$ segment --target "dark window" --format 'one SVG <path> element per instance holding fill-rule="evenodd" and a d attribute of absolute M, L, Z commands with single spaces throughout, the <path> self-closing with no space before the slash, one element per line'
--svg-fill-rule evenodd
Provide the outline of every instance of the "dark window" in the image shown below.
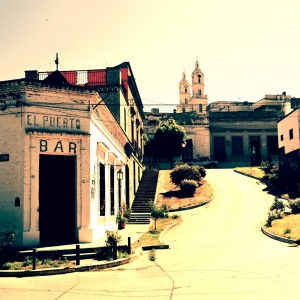
<path fill-rule="evenodd" d="M 283 133 L 280 137 L 280 139 L 282 142 L 284 138 Z"/>
<path fill-rule="evenodd" d="M 133 187 L 134 191 L 134 196 L 136 192 L 136 163 L 134 160 L 133 165 L 133 185 L 134 183 Z"/>
<path fill-rule="evenodd" d="M 185 99 L 185 104 L 188 104 L 188 99 Z"/>
<path fill-rule="evenodd" d="M 182 148 L 183 152 L 183 161 L 188 161 L 193 159 L 193 140 L 191 139 L 187 139 L 186 142 L 186 146 Z"/>
<path fill-rule="evenodd" d="M 132 118 L 131 125 L 131 133 L 132 143 L 134 140 L 134 121 Z"/>
<path fill-rule="evenodd" d="M 250 155 L 250 162 L 251 166 L 259 166 L 261 163 L 261 147 L 260 136 L 249 136 Z"/>
<path fill-rule="evenodd" d="M 243 137 L 241 136 L 233 136 L 232 139 L 232 156 L 243 156 Z"/>
<path fill-rule="evenodd" d="M 201 83 L 201 75 L 199 73 L 198 78 L 198 83 Z"/>
<path fill-rule="evenodd" d="M 99 169 L 100 168 L 99 172 L 100 176 L 100 216 L 105 216 L 105 168 L 104 164 L 102 164 L 100 163 Z"/>
<path fill-rule="evenodd" d="M 269 157 L 271 155 L 278 155 L 278 141 L 277 136 L 268 136 L 267 139 L 267 149 Z"/>
<path fill-rule="evenodd" d="M 126 108 L 124 108 L 124 130 L 126 133 L 126 129 L 128 128 L 126 128 L 127 124 L 126 125 L 127 120 L 126 115 Z"/>
<path fill-rule="evenodd" d="M 221 136 L 222 137 L 214 137 L 214 159 L 220 161 L 224 161 L 226 160 L 225 143 L 225 137 Z"/>
<path fill-rule="evenodd" d="M 289 132 L 289 138 L 292 139 L 293 139 L 293 129 L 290 129 Z"/>
<path fill-rule="evenodd" d="M 203 111 L 203 107 L 202 104 L 199 104 L 199 112 L 202 112 Z"/>
<path fill-rule="evenodd" d="M 111 215 L 114 215 L 115 213 L 115 207 L 114 188 L 115 184 L 114 179 L 115 179 L 114 174 L 114 168 L 112 165 L 110 168 L 110 203 L 111 203 L 110 207 L 111 211 Z"/>

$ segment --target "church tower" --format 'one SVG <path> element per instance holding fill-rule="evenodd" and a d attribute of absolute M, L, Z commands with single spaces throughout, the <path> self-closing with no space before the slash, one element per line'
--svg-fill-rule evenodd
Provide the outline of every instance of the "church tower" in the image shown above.
<path fill-rule="evenodd" d="M 190 85 L 187 79 L 186 78 L 186 74 L 187 73 L 183 72 L 182 77 L 182 79 L 179 84 L 179 95 L 180 105 L 187 105 L 189 101 L 191 96 L 190 95 Z"/>
<path fill-rule="evenodd" d="M 192 77 L 192 97 L 195 98 L 204 98 L 204 75 L 202 71 L 200 70 L 199 65 L 198 59 L 197 59 L 195 64 L 195 68 L 191 75 Z"/>
<path fill-rule="evenodd" d="M 192 74 L 192 85 L 190 85 L 186 78 L 186 74 L 187 73 L 183 72 L 182 79 L 179 84 L 179 105 L 177 105 L 176 112 L 180 113 L 187 112 L 195 112 L 196 114 L 205 115 L 206 113 L 206 109 L 208 102 L 207 96 L 204 92 L 204 74 L 199 67 L 199 63 L 198 58 L 195 63 L 195 68 Z M 191 94 L 192 91 L 192 96 Z"/>

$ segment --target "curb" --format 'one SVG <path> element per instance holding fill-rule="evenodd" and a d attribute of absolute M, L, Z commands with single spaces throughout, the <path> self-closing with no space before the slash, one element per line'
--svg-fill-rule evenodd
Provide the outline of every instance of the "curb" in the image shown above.
<path fill-rule="evenodd" d="M 298 246 L 298 243 L 294 240 L 286 238 L 276 235 L 272 233 L 271 233 L 264 228 L 264 226 L 261 226 L 261 231 L 267 236 L 273 239 L 286 243 L 293 244 L 297 244 Z"/>
<path fill-rule="evenodd" d="M 260 180 L 262 179 L 255 176 L 248 174 L 246 174 L 240 171 L 236 170 L 233 171 L 235 172 L 242 175 L 255 179 L 262 181 Z"/>
<path fill-rule="evenodd" d="M 143 246 L 142 249 L 143 250 L 145 251 L 155 249 L 157 250 L 162 249 L 169 249 L 169 245 L 163 244 L 159 245 L 145 246 Z M 159 237 L 159 241 L 161 241 L 164 234 L 166 233 L 174 227 L 181 224 L 182 222 L 182 221 L 171 224 L 167 227 L 161 232 Z"/>
<path fill-rule="evenodd" d="M 39 276 L 43 276 L 63 274 L 78 272 L 88 271 L 94 269 L 98 269 L 98 270 L 110 268 L 119 266 L 134 261 L 140 254 L 140 250 L 138 250 L 130 257 L 122 259 L 118 259 L 114 261 L 110 262 L 92 264 L 88 265 L 80 266 L 68 267 L 50 268 L 46 269 L 28 270 L 0 270 L 0 277 L 22 277 Z"/>
<path fill-rule="evenodd" d="M 181 221 L 174 223 L 165 228 L 160 234 L 159 239 L 159 241 L 162 241 L 165 234 L 174 227 L 181 224 L 183 222 Z"/>
<path fill-rule="evenodd" d="M 203 206 L 209 203 L 213 200 L 213 196 L 208 200 L 206 201 L 193 206 L 185 207 L 177 209 L 170 209 L 169 212 L 177 212 L 193 209 Z"/>

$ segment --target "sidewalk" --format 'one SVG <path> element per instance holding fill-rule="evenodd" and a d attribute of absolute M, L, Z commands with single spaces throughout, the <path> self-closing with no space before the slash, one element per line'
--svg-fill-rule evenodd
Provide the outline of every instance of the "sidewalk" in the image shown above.
<path fill-rule="evenodd" d="M 134 253 L 133 256 L 123 259 L 118 259 L 114 261 L 99 261 L 92 259 L 80 259 L 80 266 L 68 267 L 61 267 L 48 269 L 26 270 L 28 271 L 23 270 L 17 271 L 9 270 L 0 270 L 0 277 L 13 277 L 36 276 L 61 274 L 79 271 L 84 271 L 92 269 L 94 267 L 101 269 L 116 267 L 134 261 L 138 257 L 140 253 Z M 149 230 L 149 224 L 138 225 L 134 224 L 126 224 L 125 229 L 118 231 L 122 238 L 121 239 L 120 245 L 127 245 L 129 236 L 131 239 L 131 244 L 135 243 L 136 241 L 140 239 L 143 234 Z M 37 252 L 48 251 L 52 251 L 72 249 L 76 249 L 76 245 L 79 244 L 81 249 L 88 248 L 94 248 L 101 247 L 105 246 L 106 236 L 105 234 L 102 238 L 97 241 L 90 243 L 82 243 L 65 245 L 45 247 L 36 248 Z"/>
<path fill-rule="evenodd" d="M 131 244 L 132 244 L 138 240 L 143 234 L 149 230 L 149 224 L 126 224 L 126 225 L 125 229 L 119 230 L 118 231 L 122 238 L 121 239 L 121 245 L 127 245 L 129 236 L 131 239 Z M 103 235 L 99 240 L 89 243 L 81 243 L 62 245 L 58 246 L 38 247 L 35 249 L 38 251 L 65 250 L 63 249 L 75 249 L 78 244 L 80 245 L 80 248 L 91 248 L 96 247 L 94 248 L 106 246 L 105 242 L 106 240 L 106 235 Z"/>

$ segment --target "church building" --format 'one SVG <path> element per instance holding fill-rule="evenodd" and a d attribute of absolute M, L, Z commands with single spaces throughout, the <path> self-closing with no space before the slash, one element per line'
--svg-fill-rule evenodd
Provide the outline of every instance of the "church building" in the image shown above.
<path fill-rule="evenodd" d="M 195 63 L 195 68 L 191 75 L 192 84 L 190 84 L 186 77 L 186 72 L 184 71 L 182 75 L 182 79 L 179 84 L 179 105 L 177 105 L 176 112 L 180 113 L 189 112 L 196 112 L 197 114 L 201 114 L 206 115 L 206 108 L 208 104 L 208 98 L 204 91 L 205 84 L 204 83 L 204 74 L 199 67 L 198 58 Z"/>

